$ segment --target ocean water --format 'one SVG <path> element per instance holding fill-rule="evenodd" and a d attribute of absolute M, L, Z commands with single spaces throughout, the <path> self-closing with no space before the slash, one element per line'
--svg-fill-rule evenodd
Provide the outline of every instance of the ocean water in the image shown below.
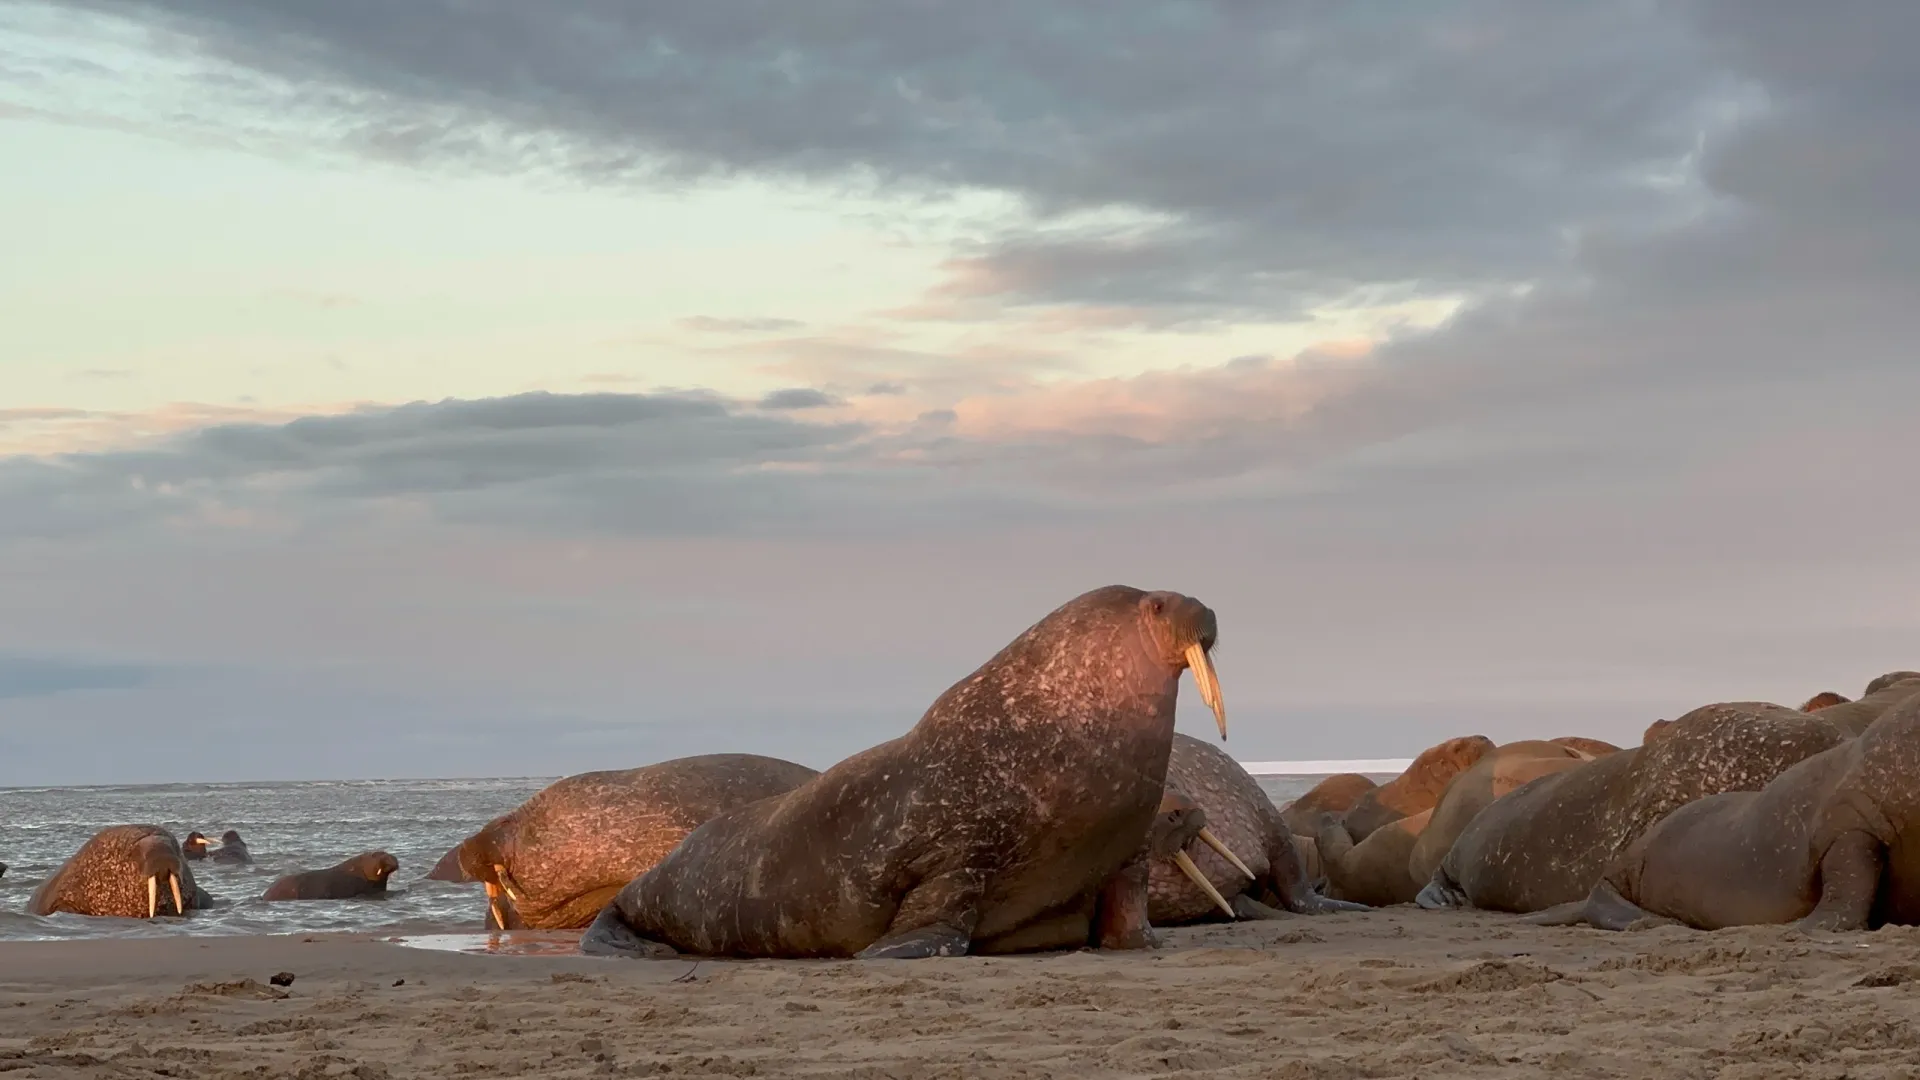
<path fill-rule="evenodd" d="M 485 903 L 481 886 L 423 880 L 444 853 L 493 817 L 510 810 L 556 778 L 524 778 L 0 788 L 0 861 L 9 867 L 0 880 L 0 940 L 50 940 L 110 936 L 232 935 L 343 931 L 420 935 L 473 932 L 481 929 Z M 29 915 L 24 911 L 31 892 L 99 830 L 114 824 L 162 825 L 181 839 L 197 829 L 215 842 L 226 829 L 238 829 L 255 860 L 250 866 L 228 866 L 207 860 L 191 864 L 201 888 L 233 906 L 195 913 L 188 919 L 139 920 Z M 392 853 L 401 863 L 384 899 L 263 903 L 258 898 L 275 878 L 287 873 L 328 867 L 362 851 L 377 849 Z M 1320 775 L 1260 776 L 1263 788 L 1280 804 L 1311 788 Z"/>

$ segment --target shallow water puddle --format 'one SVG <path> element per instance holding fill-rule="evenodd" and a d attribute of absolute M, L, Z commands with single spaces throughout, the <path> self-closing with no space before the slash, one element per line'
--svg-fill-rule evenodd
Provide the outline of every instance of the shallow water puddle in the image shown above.
<path fill-rule="evenodd" d="M 475 954 L 527 956 L 579 956 L 580 931 L 523 931 L 506 932 L 446 933 L 387 937 L 385 942 L 406 947 Z"/>

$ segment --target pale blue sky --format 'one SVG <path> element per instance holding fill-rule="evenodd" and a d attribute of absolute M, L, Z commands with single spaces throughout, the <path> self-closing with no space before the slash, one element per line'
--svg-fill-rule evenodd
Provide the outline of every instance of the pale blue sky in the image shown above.
<path fill-rule="evenodd" d="M 0 782 L 550 772 L 729 747 L 825 762 L 905 728 L 936 694 L 1057 603 L 1110 581 L 1192 592 L 1220 611 L 1233 751 L 1246 759 L 1406 755 L 1451 735 L 1591 734 L 1630 742 L 1649 720 L 1729 696 L 1798 700 L 1920 662 L 1920 617 L 1885 585 L 1917 571 L 1904 518 L 1863 531 L 1827 523 L 1881 501 L 1912 447 L 1913 153 L 1900 6 L 1834 26 L 1807 10 L 1722 3 L 1547 10 L 1506 0 L 1453 0 L 1388 21 L 1193 4 L 1064 6 L 1049 21 L 964 5 L 780 15 L 726 2 L 610 17 L 585 0 L 533 7 L 244 0 L 78 0 L 0 10 L 0 597 Z"/>

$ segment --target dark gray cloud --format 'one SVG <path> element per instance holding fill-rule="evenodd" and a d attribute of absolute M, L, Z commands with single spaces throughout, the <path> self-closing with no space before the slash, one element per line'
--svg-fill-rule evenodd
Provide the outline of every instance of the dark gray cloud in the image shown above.
<path fill-rule="evenodd" d="M 134 689 L 147 685 L 154 676 L 154 671 L 142 666 L 0 652 L 0 701 L 45 697 L 77 691 Z"/>
<path fill-rule="evenodd" d="M 296 0 L 76 0 L 79 6 L 175 31 L 212 66 L 205 77 L 230 92 L 238 72 L 257 76 L 256 102 L 338 134 L 355 151 L 404 162 L 557 172 L 593 183 L 686 183 L 739 174 L 867 187 L 931 199 L 965 188 L 1010 192 L 1045 232 L 1016 227 L 962 251 L 956 291 L 1003 301 L 1066 300 L 1159 307 L 1164 318 L 1282 317 L 1356 289 L 1470 289 L 1533 276 L 1562 252 L 1565 230 L 1672 209 L 1678 196 L 1655 179 L 1676 169 L 1737 87 L 1705 59 L 1700 38 L 1660 4 L 1554 5 L 1478 0 L 1377 11 L 1336 5 L 1251 5 L 1224 0 L 1118 4 L 1088 0 L 1034 9 L 955 2 L 904 7 L 875 0 L 795 7 L 734 0 L 692 5 L 579 0 L 528 7 L 507 0 L 307 3 Z M 1073 220 L 1118 211 L 1152 227 Z"/>
<path fill-rule="evenodd" d="M 760 409 L 776 411 L 793 411 L 822 408 L 841 404 L 840 399 L 819 389 L 802 387 L 775 390 L 763 396 L 758 403 Z"/>

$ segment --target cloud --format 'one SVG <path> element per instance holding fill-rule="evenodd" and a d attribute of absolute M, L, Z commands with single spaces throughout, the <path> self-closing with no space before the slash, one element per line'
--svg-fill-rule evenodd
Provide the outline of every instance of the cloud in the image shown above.
<path fill-rule="evenodd" d="M 799 320 L 771 317 L 720 318 L 705 316 L 692 316 L 677 320 L 677 326 L 697 332 L 724 334 L 758 334 L 786 332 L 801 329 L 805 324 Z"/>
<path fill-rule="evenodd" d="M 786 388 L 769 392 L 760 399 L 759 406 L 762 410 L 789 411 L 824 408 L 840 404 L 839 398 L 814 388 Z"/>
<path fill-rule="evenodd" d="M 154 672 L 141 666 L 17 654 L 0 652 L 0 701 L 45 697 L 88 690 L 128 690 L 142 687 L 151 682 Z"/>

